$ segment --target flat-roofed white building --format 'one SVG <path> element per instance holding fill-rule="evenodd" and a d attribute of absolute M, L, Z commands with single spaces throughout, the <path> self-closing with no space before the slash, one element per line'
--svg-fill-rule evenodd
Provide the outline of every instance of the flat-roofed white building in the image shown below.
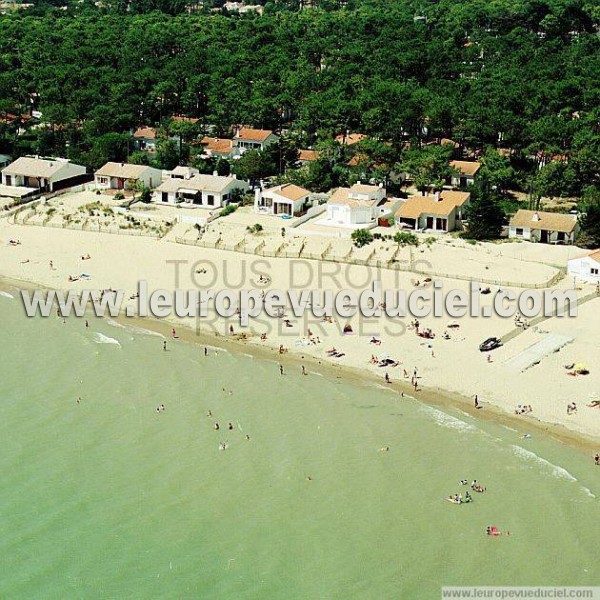
<path fill-rule="evenodd" d="M 378 206 L 384 202 L 386 191 L 383 187 L 371 185 L 365 185 L 358 182 L 350 188 L 338 188 L 333 194 L 327 203 L 325 224 L 353 227 L 357 225 L 375 224 L 381 212 Z"/>
<path fill-rule="evenodd" d="M 596 283 L 600 283 L 600 249 L 591 252 L 583 256 L 569 260 L 568 263 L 568 274 L 583 280 Z"/>

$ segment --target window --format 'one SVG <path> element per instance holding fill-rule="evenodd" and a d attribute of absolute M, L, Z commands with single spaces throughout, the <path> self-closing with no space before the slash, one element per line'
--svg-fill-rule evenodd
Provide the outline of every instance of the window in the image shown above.
<path fill-rule="evenodd" d="M 207 195 L 207 204 L 210 206 L 214 206 L 214 195 Z"/>
<path fill-rule="evenodd" d="M 519 236 L 523 236 L 524 232 L 523 228 L 516 228 L 516 235 Z"/>
<path fill-rule="evenodd" d="M 591 268 L 590 271 L 592 275 L 599 275 L 599 269 L 597 268 Z"/>

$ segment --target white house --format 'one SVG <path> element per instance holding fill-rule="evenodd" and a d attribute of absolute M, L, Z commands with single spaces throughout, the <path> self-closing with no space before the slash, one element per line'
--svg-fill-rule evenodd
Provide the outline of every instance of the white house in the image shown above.
<path fill-rule="evenodd" d="M 386 191 L 383 187 L 361 184 L 360 182 L 355 184 L 350 188 L 338 188 L 327 202 L 326 219 L 327 224 L 354 227 L 352 226 L 375 224 L 380 213 L 379 206 L 384 202 Z"/>
<path fill-rule="evenodd" d="M 119 190 L 132 189 L 139 183 L 149 188 L 153 188 L 160 184 L 162 177 L 162 171 L 145 165 L 137 165 L 125 163 L 108 162 L 95 173 L 95 181 L 96 187 L 104 189 L 114 189 Z"/>
<path fill-rule="evenodd" d="M 526 210 L 520 210 L 510 219 L 509 234 L 509 238 L 523 239 L 529 241 L 545 243 L 564 244 L 570 244 L 574 243 L 578 228 L 577 218 L 576 215 Z"/>
<path fill-rule="evenodd" d="M 591 282 L 600 283 L 600 250 L 595 250 L 587 255 L 569 260 L 568 263 L 568 274 L 574 277 Z"/>
<path fill-rule="evenodd" d="M 278 136 L 270 130 L 254 129 L 246 127 L 240 127 L 236 132 L 233 139 L 233 145 L 239 155 L 240 154 L 247 150 L 263 150 L 269 145 L 279 140 L 279 136 Z"/>
<path fill-rule="evenodd" d="M 417 230 L 425 229 L 442 232 L 450 232 L 460 227 L 465 217 L 465 211 L 470 199 L 470 193 L 458 191 L 445 190 L 432 196 L 415 195 L 408 198 L 403 203 L 395 214 L 396 225 L 400 227 L 407 227 Z"/>
<path fill-rule="evenodd" d="M 68 160 L 63 158 L 41 158 L 37 156 L 23 156 L 2 169 L 2 184 L 8 186 L 14 186 L 38 189 L 39 191 L 50 192 L 82 183 L 86 180 L 86 167 L 72 163 Z"/>
<path fill-rule="evenodd" d="M 274 215 L 280 215 L 297 216 L 303 213 L 309 200 L 310 192 L 304 188 L 291 184 L 284 184 L 268 189 L 255 191 L 255 200 L 254 207 L 256 212 Z"/>
<path fill-rule="evenodd" d="M 481 167 L 481 163 L 477 162 L 468 161 L 452 160 L 450 163 L 450 167 L 456 171 L 457 173 L 451 176 L 450 181 L 452 186 L 457 187 L 465 187 L 469 185 L 474 185 L 475 177 Z"/>
<path fill-rule="evenodd" d="M 177 204 L 183 202 L 197 207 L 218 208 L 223 207 L 231 200 L 233 191 L 237 189 L 247 192 L 250 186 L 233 176 L 229 177 L 214 175 L 205 175 L 201 174 L 185 179 L 171 178 L 164 181 L 155 191 L 153 201 L 162 204 Z"/>
<path fill-rule="evenodd" d="M 136 146 L 138 150 L 145 151 L 151 153 L 156 151 L 157 130 L 151 127 L 143 126 L 137 129 L 133 134 Z"/>

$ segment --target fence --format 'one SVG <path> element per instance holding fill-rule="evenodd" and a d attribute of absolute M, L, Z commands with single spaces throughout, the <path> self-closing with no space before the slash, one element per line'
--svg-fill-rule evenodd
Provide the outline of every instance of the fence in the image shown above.
<path fill-rule="evenodd" d="M 357 265 L 392 270 L 401 271 L 418 275 L 465 281 L 477 281 L 478 283 L 503 287 L 534 289 L 542 289 L 551 287 L 564 278 L 566 273 L 565 269 L 558 270 L 550 279 L 540 283 L 519 282 L 489 278 L 475 278 L 465 275 L 432 270 L 415 269 L 412 262 L 406 263 L 396 262 L 392 256 L 388 261 L 375 258 L 376 251 L 374 249 L 363 258 L 354 257 L 352 251 L 348 256 L 334 257 L 329 254 L 332 249 L 331 244 L 318 257 L 311 253 L 303 254 L 305 243 L 299 244 L 297 248 L 284 249 L 282 240 L 281 245 L 265 249 L 265 241 L 252 247 L 247 247 L 244 239 L 232 247 L 228 247 L 221 243 L 221 238 L 217 243 L 201 240 L 189 240 L 177 237 L 174 242 L 194 246 L 232 251 L 264 257 L 281 258 L 302 258 L 308 260 L 318 260 L 336 263 Z"/>

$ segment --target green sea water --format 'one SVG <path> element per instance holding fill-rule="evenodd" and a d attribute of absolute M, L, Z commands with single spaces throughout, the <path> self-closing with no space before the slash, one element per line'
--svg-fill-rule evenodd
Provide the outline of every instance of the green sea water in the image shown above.
<path fill-rule="evenodd" d="M 306 377 L 292 371 L 281 377 L 276 363 L 212 349 L 207 358 L 198 346 L 172 340 L 166 353 L 157 334 L 92 319 L 88 330 L 80 319 L 25 319 L 18 300 L 0 295 L 1 492 L 0 497 L 0 598 L 387 599 L 439 599 L 441 585 L 599 585 L 600 471 L 586 455 L 539 436 L 522 440 L 522 432 L 474 419 L 457 410 L 444 412 L 372 385 L 351 385 L 313 373 Z M 462 478 L 480 480 L 488 489 L 469 505 L 455 506 L 443 500 L 448 494 L 465 490 L 458 483 Z M 511 532 L 494 540 L 484 534 L 488 524 Z"/>

